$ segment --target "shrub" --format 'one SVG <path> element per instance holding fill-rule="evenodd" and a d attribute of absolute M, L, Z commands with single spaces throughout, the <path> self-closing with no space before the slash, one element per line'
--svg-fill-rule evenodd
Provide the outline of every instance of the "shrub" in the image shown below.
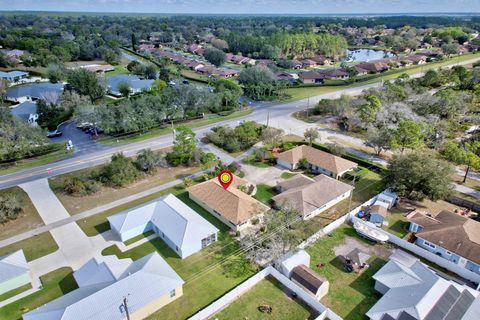
<path fill-rule="evenodd" d="M 63 188 L 66 193 L 72 196 L 83 196 L 93 194 L 99 191 L 101 186 L 99 182 L 94 180 L 91 178 L 87 180 L 83 180 L 78 177 L 66 177 L 63 182 Z"/>
<path fill-rule="evenodd" d="M 101 173 L 101 178 L 103 183 L 118 187 L 121 187 L 133 182 L 139 175 L 139 172 L 133 161 L 129 158 L 125 157 L 122 153 L 118 153 L 113 155 L 110 163 L 105 165 Z"/>
<path fill-rule="evenodd" d="M 23 208 L 21 201 L 14 195 L 9 193 L 0 197 L 0 223 L 5 223 L 10 220 L 15 220 L 22 211 L 22 206 Z"/>

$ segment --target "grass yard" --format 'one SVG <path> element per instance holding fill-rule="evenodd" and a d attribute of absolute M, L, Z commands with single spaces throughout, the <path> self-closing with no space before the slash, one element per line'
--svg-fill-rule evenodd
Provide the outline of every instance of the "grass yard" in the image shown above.
<path fill-rule="evenodd" d="M 0 190 L 0 197 L 13 194 L 21 203 L 22 211 L 15 220 L 11 220 L 3 224 L 0 224 L 0 240 L 2 240 L 23 232 L 37 228 L 44 225 L 43 221 L 39 215 L 37 211 L 27 194 L 19 187 L 11 188 Z"/>
<path fill-rule="evenodd" d="M 154 231 L 150 230 L 151 231 L 148 231 L 139 235 L 128 240 L 124 241 L 124 244 L 128 246 L 129 245 L 141 240 L 148 237 L 153 234 L 154 234 Z"/>
<path fill-rule="evenodd" d="M 320 301 L 330 308 L 345 320 L 355 320 L 366 319 L 365 314 L 377 301 L 381 297 L 374 289 L 374 281 L 372 277 L 386 262 L 383 258 L 373 255 L 369 261 L 370 267 L 361 274 L 353 273 L 346 273 L 343 268 L 343 262 L 335 255 L 334 248 L 343 244 L 347 237 L 355 238 L 368 245 L 372 244 L 359 237 L 353 228 L 345 225 L 337 229 L 329 236 L 323 237 L 307 250 L 311 257 L 311 268 L 330 282 L 330 288 L 328 294 Z M 320 269 L 315 266 L 319 263 L 323 263 L 326 265 Z"/>
<path fill-rule="evenodd" d="M 38 235 L 33 236 L 29 238 L 12 244 L 4 247 L 0 248 L 0 256 L 16 251 L 23 249 L 25 256 L 27 261 L 31 261 L 39 258 L 54 252 L 58 250 L 58 246 L 53 238 L 49 232 L 45 232 Z"/>
<path fill-rule="evenodd" d="M 114 188 L 102 186 L 99 191 L 91 195 L 78 197 L 69 195 L 63 192 L 63 182 L 66 177 L 85 177 L 96 171 L 100 170 L 101 166 L 81 170 L 53 177 L 49 181 L 50 186 L 70 214 L 73 215 L 126 197 L 155 187 L 177 179 L 182 179 L 201 170 L 201 167 L 178 167 L 158 168 L 156 173 L 152 175 L 146 175 L 139 179 L 135 182 L 123 188 Z"/>
<path fill-rule="evenodd" d="M 58 161 L 63 159 L 71 155 L 71 152 L 64 150 L 59 150 L 61 151 L 56 151 L 48 154 L 32 158 L 19 160 L 14 162 L 0 165 L 0 175 L 4 175 L 31 168 L 44 165 Z"/>
<path fill-rule="evenodd" d="M 107 78 L 113 76 L 121 74 L 130 74 L 130 70 L 129 72 L 126 67 L 121 65 L 117 65 L 113 71 L 106 72 L 105 75 Z"/>
<path fill-rule="evenodd" d="M 6 300 L 15 296 L 19 294 L 32 288 L 32 285 L 30 284 L 25 284 L 25 285 L 4 293 L 0 295 L 0 302 Z"/>
<path fill-rule="evenodd" d="M 254 196 L 254 198 L 268 205 L 271 201 L 272 197 L 276 195 L 277 194 L 274 189 L 275 188 L 264 184 L 260 184 L 256 186 L 257 190 Z"/>
<path fill-rule="evenodd" d="M 162 127 L 158 128 L 152 129 L 145 133 L 132 134 L 128 136 L 115 138 L 116 137 L 108 137 L 99 141 L 100 143 L 109 145 L 126 144 L 134 142 L 142 141 L 148 139 L 173 133 L 171 127 Z M 236 111 L 230 114 L 225 116 L 214 114 L 207 115 L 202 119 L 193 120 L 181 123 L 175 124 L 175 126 L 184 125 L 191 128 L 195 128 L 212 124 L 218 122 L 224 121 L 232 119 L 239 117 L 245 116 L 253 112 L 254 108 L 248 108 L 250 109 Z"/>
<path fill-rule="evenodd" d="M 190 200 L 186 191 L 177 192 L 176 196 L 213 224 L 220 230 L 217 242 L 201 251 L 182 260 L 160 238 L 156 238 L 124 253 L 119 250 L 115 245 L 107 248 L 101 253 L 105 255 L 115 255 L 121 258 L 131 258 L 135 260 L 153 252 L 158 252 L 168 263 L 186 282 L 183 288 L 184 292 L 183 296 L 152 315 L 149 319 L 182 319 L 186 318 L 212 302 L 252 275 L 255 271 L 242 256 L 228 258 L 220 265 L 220 261 L 239 248 L 238 244 L 229 234 L 229 228 L 191 200 Z"/>
<path fill-rule="evenodd" d="M 283 172 L 280 177 L 283 179 L 288 179 L 292 177 L 297 175 L 297 173 L 287 172 Z"/>
<path fill-rule="evenodd" d="M 403 215 L 407 212 L 399 208 L 392 208 L 389 212 L 388 216 L 386 217 L 386 221 L 389 225 L 382 228 L 400 238 L 404 238 L 409 232 L 408 230 L 409 224 L 409 220 Z"/>
<path fill-rule="evenodd" d="M 25 297 L 0 309 L 0 319 L 5 320 L 21 320 L 22 314 L 35 309 L 77 288 L 77 285 L 73 277 L 73 272 L 71 268 L 61 268 L 45 275 L 40 278 L 43 288 L 39 291 Z"/>
<path fill-rule="evenodd" d="M 220 312 L 210 318 L 222 320 L 227 319 L 245 319 L 254 320 L 258 319 L 291 320 L 300 320 L 309 319 L 312 314 L 310 308 L 298 299 L 293 299 L 285 292 L 285 288 L 276 279 L 268 277 L 257 284 L 248 291 L 239 297 L 232 303 Z M 272 314 L 261 313 L 257 308 L 262 305 L 267 305 L 272 307 Z"/>

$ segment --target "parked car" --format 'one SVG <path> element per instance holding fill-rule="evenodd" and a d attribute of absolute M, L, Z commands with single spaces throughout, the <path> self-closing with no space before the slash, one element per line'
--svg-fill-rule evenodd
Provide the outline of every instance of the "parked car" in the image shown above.
<path fill-rule="evenodd" d="M 76 128 L 78 129 L 82 129 L 82 131 L 84 127 L 88 126 L 92 126 L 92 124 L 88 122 L 83 122 L 81 123 L 77 123 Z"/>
<path fill-rule="evenodd" d="M 182 83 L 188 85 L 190 83 L 189 80 L 183 80 Z"/>
<path fill-rule="evenodd" d="M 56 130 L 50 131 L 47 133 L 47 137 L 50 138 L 52 138 L 62 136 L 63 133 L 57 129 Z"/>

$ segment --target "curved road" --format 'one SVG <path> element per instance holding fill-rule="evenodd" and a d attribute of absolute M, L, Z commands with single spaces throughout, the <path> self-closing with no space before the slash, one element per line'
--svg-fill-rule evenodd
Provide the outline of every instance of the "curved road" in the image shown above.
<path fill-rule="evenodd" d="M 0 176 L 0 189 L 7 188 L 38 179 L 45 178 L 87 168 L 108 162 L 111 157 L 114 153 L 122 152 L 127 156 L 132 156 L 142 149 L 149 148 L 153 150 L 161 149 L 172 145 L 173 141 L 173 135 L 166 135 L 157 137 L 134 143 L 116 146 L 84 153 L 75 154 L 69 158 L 50 164 L 27 169 L 6 175 Z M 233 119 L 219 122 L 193 129 L 199 139 L 213 127 L 221 125 L 236 125 L 241 121 L 250 120 L 261 122 L 266 121 L 267 117 L 271 118 L 288 116 L 292 113 L 306 108 L 317 103 L 322 99 L 328 99 L 337 98 L 344 94 L 349 95 L 359 95 L 363 90 L 381 86 L 382 82 L 378 82 L 352 88 L 348 88 L 330 93 L 320 95 L 306 99 L 287 103 L 275 104 L 266 103 L 257 105 L 251 114 Z M 480 59 L 480 57 L 450 65 L 465 65 L 470 64 Z M 424 74 L 418 73 L 411 77 L 419 77 Z"/>

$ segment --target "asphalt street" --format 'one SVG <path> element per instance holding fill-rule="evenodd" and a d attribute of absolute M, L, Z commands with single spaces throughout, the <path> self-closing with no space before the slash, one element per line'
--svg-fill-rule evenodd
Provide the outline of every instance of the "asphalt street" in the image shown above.
<path fill-rule="evenodd" d="M 172 145 L 173 141 L 173 135 L 166 135 L 124 145 L 108 146 L 103 146 L 95 143 L 93 147 L 89 147 L 86 152 L 79 152 L 68 158 L 51 164 L 36 167 L 1 176 L 0 179 L 0 189 L 7 188 L 38 179 L 47 178 L 54 176 L 87 168 L 108 162 L 112 155 L 119 152 L 123 152 L 127 156 L 133 156 L 140 150 L 147 148 L 154 150 L 161 149 Z M 235 126 L 242 121 L 246 121 L 250 120 L 260 122 L 266 121 L 267 117 L 271 118 L 289 116 L 293 113 L 304 109 L 317 103 L 322 99 L 332 99 L 340 97 L 342 95 L 357 95 L 367 89 L 381 86 L 382 82 L 378 82 L 352 88 L 348 88 L 334 92 L 320 95 L 307 99 L 286 103 L 263 103 L 254 105 L 254 110 L 251 114 L 233 119 L 219 122 L 201 127 L 195 128 L 194 131 L 200 140 L 212 127 L 222 125 Z M 480 59 L 480 57 L 460 63 L 461 65 L 470 64 Z M 423 74 L 420 73 L 413 76 L 418 77 Z"/>

